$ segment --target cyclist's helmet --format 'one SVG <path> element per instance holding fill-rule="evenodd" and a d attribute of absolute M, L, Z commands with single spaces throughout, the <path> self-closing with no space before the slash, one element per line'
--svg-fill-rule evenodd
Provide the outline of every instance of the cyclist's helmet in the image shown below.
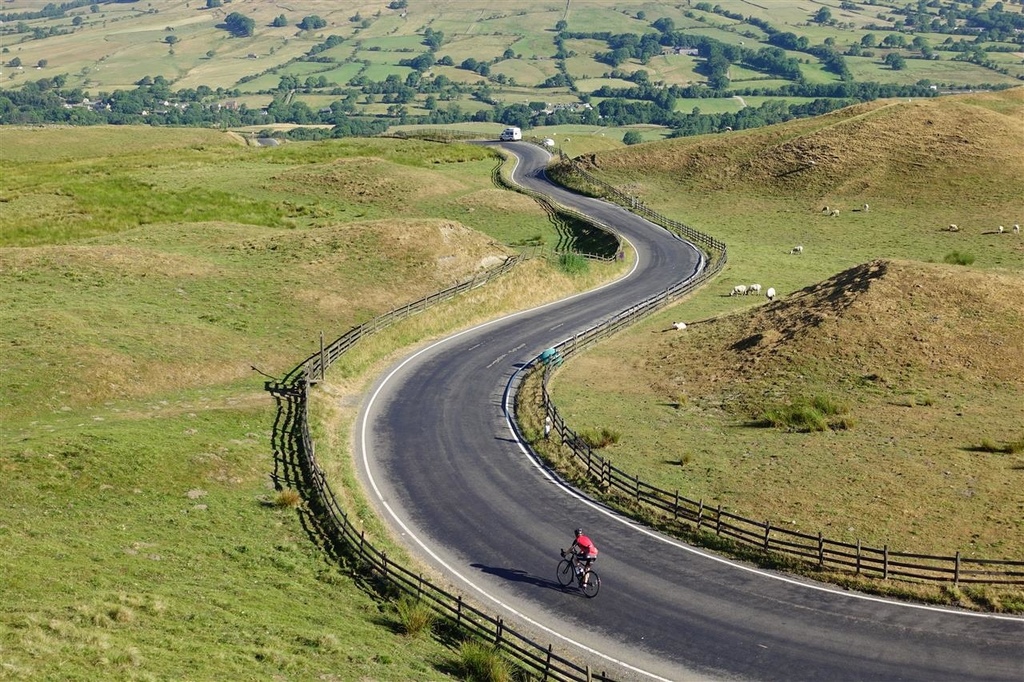
<path fill-rule="evenodd" d="M 576 528 L 574 532 L 576 537 L 580 537 L 583 533 L 583 529 L 581 528 Z"/>

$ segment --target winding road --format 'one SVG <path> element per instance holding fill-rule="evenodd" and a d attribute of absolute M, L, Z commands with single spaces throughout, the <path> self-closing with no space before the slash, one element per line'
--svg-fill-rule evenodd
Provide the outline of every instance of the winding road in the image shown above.
<path fill-rule="evenodd" d="M 503 144 L 519 158 L 514 180 L 614 227 L 638 251 L 637 265 L 627 277 L 586 294 L 493 321 L 420 349 L 381 376 L 364 403 L 356 430 L 356 455 L 362 477 L 379 512 L 416 556 L 482 607 L 515 623 L 515 627 L 621 680 L 1005 680 L 1024 681 L 1024 619 L 892 602 L 742 565 L 687 546 L 627 520 L 569 488 L 538 464 L 517 441 L 507 417 L 508 390 L 519 368 L 547 347 L 693 274 L 700 268 L 701 254 L 691 245 L 618 207 L 570 193 L 543 178 L 548 154 L 532 144 Z M 574 526 L 583 526 L 602 552 L 595 566 L 602 576 L 602 592 L 593 600 L 559 587 L 554 577 L 559 548 L 569 546 Z"/>

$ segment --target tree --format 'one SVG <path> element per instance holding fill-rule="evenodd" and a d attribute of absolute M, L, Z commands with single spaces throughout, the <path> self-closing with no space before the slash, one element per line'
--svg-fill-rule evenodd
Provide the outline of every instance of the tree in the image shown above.
<path fill-rule="evenodd" d="M 44 68 L 48 65 L 48 60 L 46 59 L 39 59 L 37 63 L 37 67 L 40 68 Z"/>
<path fill-rule="evenodd" d="M 316 15 L 311 15 L 303 18 L 298 27 L 303 30 L 316 30 L 327 26 L 327 21 Z"/>
<path fill-rule="evenodd" d="M 862 37 L 860 43 L 862 47 L 868 47 L 868 48 L 876 46 L 877 42 L 877 38 L 874 34 L 868 33 Z"/>
<path fill-rule="evenodd" d="M 173 45 L 179 42 L 179 38 L 173 34 L 165 37 L 164 41 L 169 45 Z"/>
<path fill-rule="evenodd" d="M 895 52 L 891 52 L 884 58 L 884 63 L 889 66 L 894 70 L 901 70 L 905 68 L 906 62 L 902 56 Z"/>
<path fill-rule="evenodd" d="M 222 0 L 207 0 L 206 5 L 207 9 L 220 8 L 223 4 Z"/>
<path fill-rule="evenodd" d="M 271 25 L 274 27 L 286 27 L 288 23 L 285 15 L 280 13 L 273 21 Z"/>
<path fill-rule="evenodd" d="M 564 20 L 559 20 L 555 25 L 555 31 L 560 32 L 567 30 L 568 26 L 567 22 Z"/>
<path fill-rule="evenodd" d="M 813 18 L 814 21 L 820 24 L 824 24 L 829 23 L 832 19 L 832 15 L 830 9 L 827 7 L 821 7 L 815 14 Z"/>
<path fill-rule="evenodd" d="M 237 37 L 250 37 L 253 35 L 255 24 L 254 20 L 237 12 L 233 12 L 225 18 L 225 25 L 228 31 Z"/>
<path fill-rule="evenodd" d="M 623 143 L 627 145 L 633 145 L 638 144 L 643 142 L 642 136 L 639 132 L 635 131 L 629 131 L 624 134 L 623 139 Z"/>

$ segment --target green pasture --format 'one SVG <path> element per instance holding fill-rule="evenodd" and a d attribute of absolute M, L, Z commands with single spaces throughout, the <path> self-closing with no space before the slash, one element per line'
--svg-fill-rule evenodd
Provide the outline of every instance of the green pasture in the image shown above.
<path fill-rule="evenodd" d="M 503 74 L 508 77 L 514 78 L 517 84 L 536 87 L 543 83 L 546 79 L 558 72 L 554 61 L 526 60 L 511 59 L 499 61 L 491 67 L 492 74 Z M 538 94 L 549 89 L 533 91 Z"/>
<path fill-rule="evenodd" d="M 696 108 L 702 114 L 734 113 L 742 109 L 743 105 L 737 97 L 730 97 L 728 98 L 679 98 L 676 103 L 676 111 L 680 111 L 686 113 L 690 113 Z M 743 100 L 747 102 L 748 106 L 752 105 L 749 98 L 744 97 Z"/>
<path fill-rule="evenodd" d="M 510 47 L 517 55 L 521 55 L 522 59 L 551 59 L 554 53 L 554 49 L 553 34 L 545 32 L 538 32 L 520 36 Z"/>
<path fill-rule="evenodd" d="M 872 58 L 862 57 L 846 57 L 847 65 L 856 80 L 870 80 L 906 84 L 912 84 L 924 79 L 930 80 L 937 84 L 953 83 L 975 85 L 985 83 L 1010 85 L 1020 82 L 1016 79 L 977 65 L 965 62 L 954 62 L 946 59 L 947 53 L 941 53 L 944 59 L 938 60 L 906 59 L 904 69 L 895 72 L 881 61 L 882 51 L 876 51 L 876 56 Z"/>
<path fill-rule="evenodd" d="M 425 52 L 428 48 L 424 45 L 423 36 L 415 34 L 411 35 L 394 35 L 366 38 L 359 40 L 359 49 L 367 51 L 378 50 L 382 52 L 402 52 L 418 54 Z"/>
<path fill-rule="evenodd" d="M 640 68 L 647 70 L 652 81 L 662 81 L 667 85 L 677 85 L 684 86 L 704 81 L 706 79 L 695 70 L 699 63 L 698 58 L 685 55 L 676 55 L 666 54 L 653 58 Z"/>
<path fill-rule="evenodd" d="M 446 56 L 450 57 L 456 66 L 460 65 L 464 60 L 471 58 L 481 61 L 489 61 L 500 57 L 504 51 L 513 45 L 516 37 L 507 35 L 475 35 L 466 37 L 458 37 L 444 43 L 437 54 L 438 58 Z"/>
<path fill-rule="evenodd" d="M 569 5 L 569 11 L 566 18 L 570 31 L 625 33 L 635 33 L 640 34 L 655 31 L 649 23 L 658 16 L 653 16 L 643 21 L 636 19 L 636 11 L 644 6 L 638 3 L 634 8 L 608 8 L 596 2 L 582 4 L 573 3 Z"/>
<path fill-rule="evenodd" d="M 590 56 L 578 55 L 564 60 L 568 71 L 576 79 L 583 80 L 599 78 L 603 78 L 613 70 L 611 66 L 597 61 Z M 639 67 L 635 61 L 631 60 L 619 66 L 622 71 L 630 72 Z"/>

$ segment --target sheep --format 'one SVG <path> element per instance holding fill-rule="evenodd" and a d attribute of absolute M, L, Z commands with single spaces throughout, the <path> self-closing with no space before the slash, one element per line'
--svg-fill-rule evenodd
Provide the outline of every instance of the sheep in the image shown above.
<path fill-rule="evenodd" d="M 1019 235 L 1020 233 L 1020 225 L 1018 224 L 1014 224 L 1013 229 L 1014 234 Z"/>
<path fill-rule="evenodd" d="M 863 206 L 863 212 L 869 212 L 869 205 L 868 203 L 864 203 Z"/>
<path fill-rule="evenodd" d="M 735 285 L 732 291 L 729 295 L 731 296 L 738 295 L 745 295 L 747 292 L 747 285 Z"/>
<path fill-rule="evenodd" d="M 827 205 L 823 207 L 821 212 L 824 214 L 826 214 L 830 213 L 830 209 Z"/>
<path fill-rule="evenodd" d="M 676 330 L 685 330 L 687 326 L 686 323 L 682 322 L 674 322 L 672 326 Z"/>
<path fill-rule="evenodd" d="M 798 246 L 794 246 L 790 251 L 790 254 L 802 254 L 803 250 L 803 246 L 801 245 L 796 245 Z"/>
<path fill-rule="evenodd" d="M 949 232 L 958 232 L 959 230 L 960 229 L 958 225 L 954 224 L 950 224 L 948 228 Z"/>
<path fill-rule="evenodd" d="M 773 301 L 776 295 L 776 291 L 773 287 L 769 287 L 766 291 L 766 297 L 767 297 L 769 301 Z"/>
<path fill-rule="evenodd" d="M 839 216 L 840 212 L 839 209 L 833 209 L 830 214 L 833 217 L 835 217 Z"/>
<path fill-rule="evenodd" d="M 748 295 L 752 294 L 759 295 L 761 291 L 762 287 L 759 283 L 753 283 L 755 284 L 750 284 L 747 288 L 746 294 Z"/>
<path fill-rule="evenodd" d="M 998 228 L 998 232 L 999 234 L 1003 234 L 1005 230 L 1004 226 L 1003 225 L 999 225 Z"/>

